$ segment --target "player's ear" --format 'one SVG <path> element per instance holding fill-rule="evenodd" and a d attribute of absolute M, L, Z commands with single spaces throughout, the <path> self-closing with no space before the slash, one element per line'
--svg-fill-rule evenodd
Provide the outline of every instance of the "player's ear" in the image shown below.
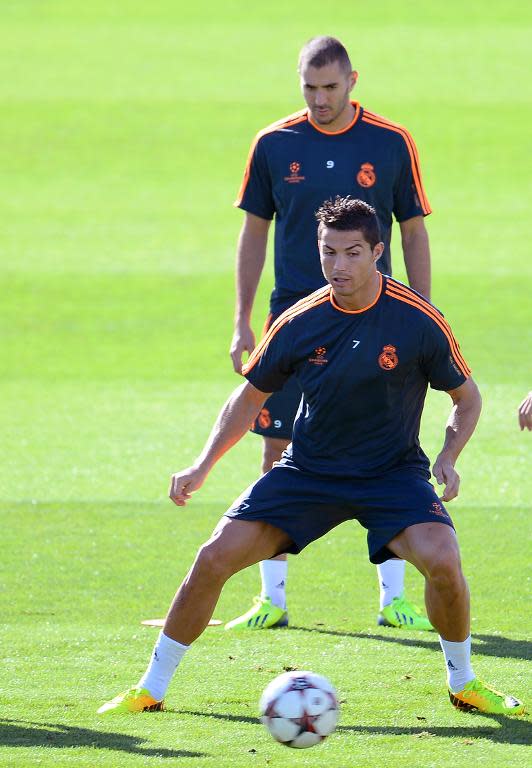
<path fill-rule="evenodd" d="M 357 81 L 358 77 L 358 72 L 354 70 L 354 71 L 351 72 L 350 79 L 350 89 L 351 91 L 354 87 Z"/>
<path fill-rule="evenodd" d="M 381 257 L 384 250 L 384 243 L 382 242 L 378 242 L 380 243 L 377 243 L 373 250 L 374 261 L 377 262 L 380 257 Z"/>

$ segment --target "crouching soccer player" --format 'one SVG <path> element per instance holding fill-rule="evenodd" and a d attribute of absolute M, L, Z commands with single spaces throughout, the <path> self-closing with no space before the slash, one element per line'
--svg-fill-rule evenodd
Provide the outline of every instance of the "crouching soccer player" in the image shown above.
<path fill-rule="evenodd" d="M 174 599 L 146 671 L 136 686 L 99 707 L 99 714 L 161 709 L 168 685 L 187 648 L 206 628 L 225 582 L 239 570 L 283 552 L 295 553 L 347 519 L 356 519 L 367 529 L 369 558 L 374 564 L 395 556 L 412 562 L 425 578 L 426 612 L 439 634 L 446 665 L 450 700 L 456 708 L 498 714 L 523 714 L 524 708 L 519 700 L 496 691 L 475 677 L 470 660 L 469 592 L 461 568 L 459 550 L 452 521 L 430 483 L 429 463 L 419 444 L 418 433 L 427 386 L 448 392 L 453 402 L 442 449 L 432 468 L 437 482 L 445 484 L 442 501 L 450 501 L 458 495 L 459 477 L 453 465 L 473 432 L 481 410 L 481 398 L 454 337 L 442 314 L 413 290 L 378 272 L 375 265 L 383 249 L 374 209 L 362 201 L 338 197 L 323 204 L 317 214 L 320 257 L 327 285 L 291 307 L 277 319 L 250 357 L 243 371 L 248 381 L 236 389 L 225 404 L 200 456 L 192 466 L 172 476 L 169 497 L 179 506 L 184 506 L 222 455 L 244 435 L 269 393 L 279 389 L 291 375 L 296 376 L 304 395 L 294 427 L 293 442 L 279 462 L 236 500 L 201 549 Z"/>

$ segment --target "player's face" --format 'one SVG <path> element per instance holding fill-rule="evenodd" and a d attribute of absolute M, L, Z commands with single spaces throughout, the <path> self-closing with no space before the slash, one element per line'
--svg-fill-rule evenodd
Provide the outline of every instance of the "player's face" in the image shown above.
<path fill-rule="evenodd" d="M 301 89 L 306 103 L 309 109 L 312 120 L 326 130 L 335 130 L 337 126 L 351 109 L 350 98 L 350 93 L 355 84 L 357 77 L 357 72 L 346 72 L 337 61 L 320 68 L 304 65 L 300 72 Z"/>
<path fill-rule="evenodd" d="M 341 231 L 326 227 L 321 230 L 319 242 L 320 256 L 323 274 L 332 287 L 336 297 L 346 299 L 348 305 L 351 298 L 361 297 L 364 302 L 364 294 L 366 290 L 371 291 L 375 283 L 376 269 L 376 262 L 381 255 L 384 247 L 383 243 L 378 243 L 374 248 L 366 241 L 362 232 L 357 230 L 347 231 Z"/>

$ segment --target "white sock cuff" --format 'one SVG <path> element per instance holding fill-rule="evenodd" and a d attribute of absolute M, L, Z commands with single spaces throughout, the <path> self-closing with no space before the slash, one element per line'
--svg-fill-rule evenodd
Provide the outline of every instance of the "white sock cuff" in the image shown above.
<path fill-rule="evenodd" d="M 471 645 L 471 634 L 463 641 L 450 641 L 443 639 L 440 634 L 439 641 L 442 648 L 445 652 L 446 647 L 449 651 L 455 650 L 459 651 L 466 648 L 470 649 Z"/>
<path fill-rule="evenodd" d="M 163 648 L 171 653 L 173 651 L 177 651 L 183 653 L 191 646 L 187 645 L 184 645 L 164 634 L 165 633 L 161 630 L 158 637 L 157 644 L 160 648 Z"/>

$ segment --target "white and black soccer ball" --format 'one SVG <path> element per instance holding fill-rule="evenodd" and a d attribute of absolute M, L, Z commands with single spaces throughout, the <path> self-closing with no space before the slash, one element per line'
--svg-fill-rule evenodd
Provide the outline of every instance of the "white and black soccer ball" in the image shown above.
<path fill-rule="evenodd" d="M 335 689 L 329 681 L 324 677 L 308 671 L 290 671 L 282 674 L 276 678 L 265 688 L 260 701 L 261 720 L 275 739 L 289 747 L 304 748 L 313 746 L 321 741 L 334 731 L 339 717 L 339 705 Z"/>

